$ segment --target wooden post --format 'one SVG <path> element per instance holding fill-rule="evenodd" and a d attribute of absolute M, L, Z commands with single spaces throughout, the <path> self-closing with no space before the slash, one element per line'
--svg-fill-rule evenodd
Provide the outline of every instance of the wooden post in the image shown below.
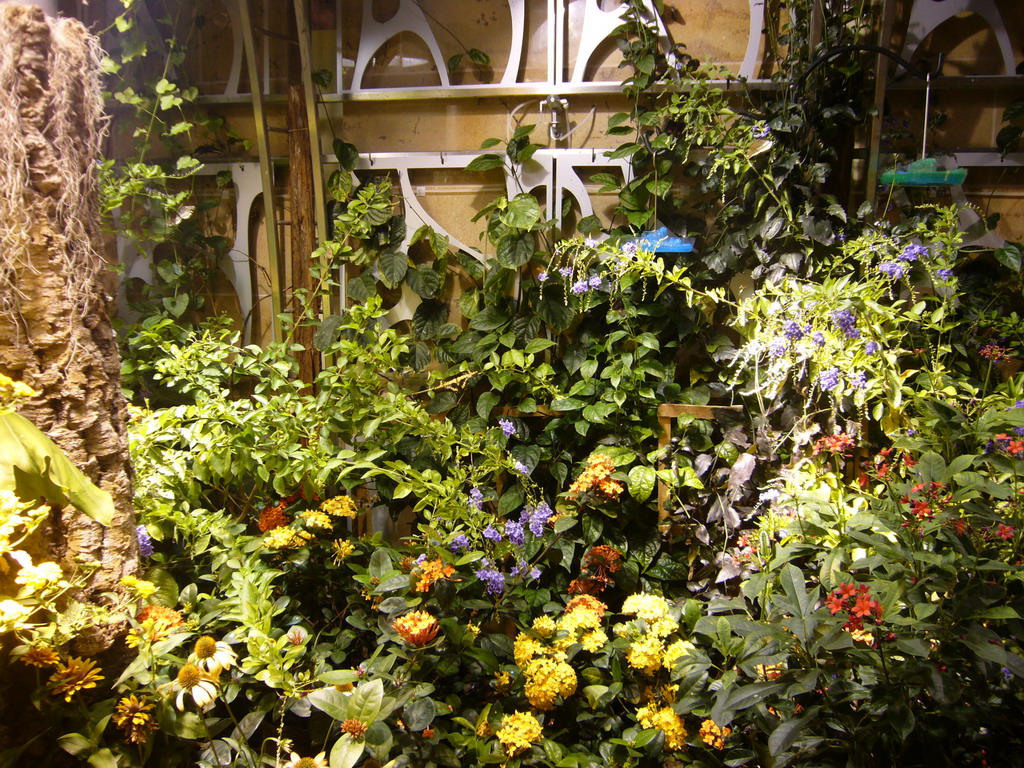
<path fill-rule="evenodd" d="M 290 228 L 291 238 L 291 310 L 298 323 L 293 340 L 305 348 L 298 356 L 300 378 L 311 385 L 321 368 L 319 352 L 313 347 L 314 328 L 310 323 L 320 317 L 320 299 L 311 295 L 315 287 L 311 272 L 312 264 L 311 255 L 316 247 L 316 225 L 312 160 L 309 150 L 309 129 L 304 88 L 301 84 L 290 84 L 288 96 L 288 128 L 290 163 L 289 168 L 289 194 L 291 202 Z M 312 303 L 306 310 L 313 314 L 302 319 L 302 308 L 298 299 L 299 291 L 305 291 Z"/>

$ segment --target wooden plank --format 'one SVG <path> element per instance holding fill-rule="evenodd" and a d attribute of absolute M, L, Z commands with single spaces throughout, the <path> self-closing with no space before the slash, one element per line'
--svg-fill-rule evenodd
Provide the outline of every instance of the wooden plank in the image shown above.
<path fill-rule="evenodd" d="M 320 298 L 313 296 L 314 287 L 311 255 L 316 247 L 315 216 L 315 200 L 313 192 L 313 160 L 310 153 L 305 90 L 302 84 L 291 84 L 289 88 L 288 115 L 289 143 L 289 192 L 291 203 L 291 311 L 298 322 L 302 311 L 297 298 L 300 290 L 312 299 L 312 315 L 296 326 L 293 337 L 294 341 L 306 348 L 298 354 L 299 376 L 304 383 L 312 384 L 321 368 L 319 354 L 313 345 L 314 327 L 307 323 L 320 318 Z"/>

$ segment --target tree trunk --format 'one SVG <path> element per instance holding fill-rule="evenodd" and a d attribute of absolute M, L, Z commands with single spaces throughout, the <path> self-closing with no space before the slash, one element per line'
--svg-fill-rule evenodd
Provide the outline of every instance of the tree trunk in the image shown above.
<path fill-rule="evenodd" d="M 46 18 L 38 7 L 3 5 L 0 9 L 0 303 L 0 369 L 42 393 L 26 403 L 21 412 L 54 440 L 93 482 L 111 494 L 117 511 L 111 526 L 105 528 L 70 507 L 54 512 L 43 530 L 49 552 L 70 573 L 82 558 L 101 563 L 82 599 L 91 600 L 100 592 L 113 590 L 122 576 L 139 570 L 126 432 L 126 404 L 120 389 L 120 360 L 110 321 L 113 303 L 105 288 L 99 224 L 96 170 L 104 124 L 98 65 L 101 52 L 97 40 L 76 20 Z M 110 646 L 120 628 L 100 625 L 77 640 L 77 653 L 94 654 Z"/>

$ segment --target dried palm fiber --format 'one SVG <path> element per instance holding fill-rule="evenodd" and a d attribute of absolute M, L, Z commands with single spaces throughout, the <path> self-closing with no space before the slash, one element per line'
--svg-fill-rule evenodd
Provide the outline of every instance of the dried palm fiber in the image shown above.
<path fill-rule="evenodd" d="M 139 569 L 126 439 L 126 404 L 120 390 L 119 354 L 109 318 L 114 305 L 104 288 L 98 208 L 97 165 L 104 123 L 99 72 L 100 48 L 95 38 L 76 20 L 48 19 L 37 6 L 0 6 L 0 370 L 30 385 L 41 394 L 22 405 L 20 412 L 48 435 L 94 482 L 112 495 L 117 513 L 112 524 L 104 528 L 70 506 L 54 512 L 38 539 L 39 554 L 58 559 L 68 572 L 84 559 L 99 565 L 81 599 L 102 601 L 100 593 L 118 588 L 120 578 Z M 120 629 L 98 625 L 80 640 L 77 653 L 94 653 L 110 646 Z"/>
<path fill-rule="evenodd" d="M 74 19 L 47 19 L 18 6 L 3 6 L 0 15 L 0 92 L 5 96 L 0 102 L 0 312 L 16 312 L 23 296 L 17 281 L 18 270 L 39 268 L 26 256 L 32 231 L 32 218 L 26 195 L 40 195 L 52 206 L 54 253 L 60 254 L 67 295 L 78 312 L 87 312 L 90 291 L 94 289 L 103 263 L 96 246 L 99 241 L 96 167 L 105 126 L 99 67 L 102 52 L 98 40 Z"/>

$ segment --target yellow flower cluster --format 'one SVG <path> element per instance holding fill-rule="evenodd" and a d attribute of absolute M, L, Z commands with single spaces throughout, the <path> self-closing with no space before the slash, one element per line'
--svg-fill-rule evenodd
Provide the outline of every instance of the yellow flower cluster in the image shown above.
<path fill-rule="evenodd" d="M 629 665 L 649 675 L 653 674 L 663 667 L 670 668 L 687 649 L 679 640 L 665 649 L 664 640 L 679 629 L 678 622 L 669 615 L 670 606 L 665 598 L 647 593 L 633 594 L 624 601 L 622 612 L 628 615 L 636 615 L 642 624 L 631 622 L 627 625 L 619 625 L 616 629 L 618 635 L 631 637 L 632 642 L 626 658 Z"/>
<path fill-rule="evenodd" d="M 156 591 L 156 585 L 152 582 L 145 580 L 141 580 L 131 574 L 122 578 L 119 582 L 136 597 L 144 600 L 152 596 Z"/>
<path fill-rule="evenodd" d="M 16 402 L 21 399 L 37 396 L 39 393 L 23 382 L 13 380 L 0 372 L 0 407 L 7 407 L 12 405 Z"/>
<path fill-rule="evenodd" d="M 132 743 L 143 744 L 148 740 L 149 733 L 158 726 L 153 719 L 151 713 L 154 708 L 153 704 L 132 694 L 121 699 L 116 706 L 113 718 L 115 725 L 123 731 L 127 740 Z"/>
<path fill-rule="evenodd" d="M 682 749 L 686 746 L 685 742 L 686 732 L 682 718 L 670 707 L 661 707 L 651 704 L 638 710 L 637 719 L 644 729 L 657 728 L 664 732 L 666 748 L 673 751 Z"/>
<path fill-rule="evenodd" d="M 505 752 L 511 757 L 528 750 L 532 744 L 537 743 L 542 735 L 542 727 L 534 715 L 528 712 L 518 712 L 505 716 L 502 720 L 501 726 L 495 734 Z"/>
<path fill-rule="evenodd" d="M 588 458 L 587 465 L 570 487 L 567 493 L 568 498 L 573 499 L 583 493 L 592 492 L 600 494 L 610 499 L 617 499 L 625 488 L 621 483 L 611 478 L 615 470 L 614 462 L 609 455 L 601 453 L 595 453 Z"/>
<path fill-rule="evenodd" d="M 306 522 L 307 526 L 322 529 L 329 529 L 333 527 L 330 515 L 320 510 L 307 510 L 302 513 L 302 517 Z"/>
<path fill-rule="evenodd" d="M 32 612 L 29 608 L 14 600 L 8 599 L 0 601 L 0 634 L 29 627 L 30 625 L 26 620 Z"/>
<path fill-rule="evenodd" d="M 105 679 L 93 659 L 71 658 L 66 662 L 58 662 L 56 670 L 49 679 L 49 683 L 53 686 L 52 692 L 57 695 L 63 695 L 66 702 L 70 702 L 73 696 L 81 690 L 95 688 L 98 682 Z"/>
<path fill-rule="evenodd" d="M 577 686 L 577 677 L 574 669 L 566 661 L 542 657 L 535 659 L 528 664 L 524 672 L 526 678 L 525 693 L 532 706 L 539 710 L 549 710 L 553 708 L 558 697 L 566 698 L 575 693 Z"/>
<path fill-rule="evenodd" d="M 668 646 L 665 650 L 662 661 L 664 667 L 669 670 L 673 668 L 677 660 L 688 654 L 696 649 L 695 645 L 689 641 L 681 640 L 677 640 Z"/>
<path fill-rule="evenodd" d="M 0 555 L 10 553 L 20 562 L 26 556 L 14 549 L 35 529 L 50 512 L 50 508 L 44 505 L 38 506 L 22 502 L 12 491 L 0 490 Z"/>
<path fill-rule="evenodd" d="M 567 652 L 572 645 L 579 643 L 587 651 L 596 652 L 608 641 L 607 636 L 601 627 L 601 620 L 607 606 L 592 596 L 584 595 L 572 600 L 557 620 L 544 616 L 536 618 L 532 625 L 532 634 L 520 633 L 513 645 L 514 657 L 517 665 L 523 672 L 525 680 L 525 693 L 532 706 L 543 711 L 553 708 L 559 696 L 564 699 L 576 693 L 578 681 L 575 670 L 567 663 Z"/>
<path fill-rule="evenodd" d="M 326 500 L 322 503 L 320 509 L 329 515 L 336 517 L 341 517 L 352 518 L 356 517 L 357 509 L 350 496 L 338 496 Z"/>
<path fill-rule="evenodd" d="M 354 552 L 355 547 L 350 541 L 342 539 L 338 539 L 333 542 L 332 546 L 333 556 L 336 562 L 341 563 Z"/>
<path fill-rule="evenodd" d="M 296 549 L 302 547 L 313 538 L 311 534 L 305 531 L 301 531 L 287 527 L 279 527 L 271 530 L 266 533 L 263 538 L 263 544 L 268 548 L 277 550 L 292 549 Z"/>
<path fill-rule="evenodd" d="M 50 588 L 67 588 L 68 582 L 63 577 L 63 572 L 59 565 L 53 562 L 47 562 L 37 565 L 27 565 L 23 566 L 14 581 L 24 586 L 29 594 L 46 590 Z"/>
<path fill-rule="evenodd" d="M 705 719 L 702 724 L 699 732 L 700 736 L 704 743 L 713 748 L 720 750 L 724 749 L 724 745 L 725 739 L 732 733 L 731 729 L 727 727 L 721 729 L 712 719 Z"/>

